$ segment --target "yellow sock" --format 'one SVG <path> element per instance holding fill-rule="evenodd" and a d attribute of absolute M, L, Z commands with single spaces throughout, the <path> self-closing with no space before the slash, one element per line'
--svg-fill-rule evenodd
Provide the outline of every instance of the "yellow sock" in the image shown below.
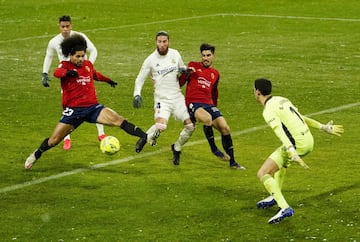
<path fill-rule="evenodd" d="M 283 185 L 284 179 L 286 172 L 286 168 L 282 167 L 281 169 L 274 174 L 274 178 L 277 182 L 279 186 L 280 190 L 281 190 Z"/>
<path fill-rule="evenodd" d="M 282 193 L 278 183 L 271 175 L 267 174 L 262 177 L 261 180 L 263 183 L 266 189 L 274 198 L 280 208 L 285 208 L 289 207 L 289 206 L 284 197 Z"/>

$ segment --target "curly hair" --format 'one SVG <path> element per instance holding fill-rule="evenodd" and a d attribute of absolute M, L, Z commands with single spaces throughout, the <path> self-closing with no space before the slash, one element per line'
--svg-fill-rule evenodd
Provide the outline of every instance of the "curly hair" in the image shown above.
<path fill-rule="evenodd" d="M 66 39 L 65 38 L 61 44 L 61 46 L 62 52 L 65 57 L 68 57 L 71 53 L 71 55 L 75 54 L 76 51 L 86 51 L 87 47 L 87 45 L 86 41 L 84 37 L 78 34 L 75 34 Z"/>

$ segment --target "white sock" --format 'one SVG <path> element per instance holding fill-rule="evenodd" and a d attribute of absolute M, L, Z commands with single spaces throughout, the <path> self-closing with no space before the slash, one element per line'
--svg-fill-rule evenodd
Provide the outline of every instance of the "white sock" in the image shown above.
<path fill-rule="evenodd" d="M 96 123 L 96 125 L 98 132 L 98 136 L 100 136 L 104 134 L 104 126 L 102 124 Z"/>
<path fill-rule="evenodd" d="M 174 145 L 174 149 L 177 151 L 181 151 L 181 147 L 188 141 L 194 131 L 195 130 L 190 130 L 186 128 L 182 128 L 184 129 L 182 130 L 178 139 L 175 143 Z"/>

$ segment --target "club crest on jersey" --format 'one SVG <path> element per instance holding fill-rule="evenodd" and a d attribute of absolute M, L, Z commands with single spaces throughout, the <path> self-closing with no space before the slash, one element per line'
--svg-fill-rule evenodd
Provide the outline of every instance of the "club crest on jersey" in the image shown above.
<path fill-rule="evenodd" d="M 89 72 L 90 72 L 90 67 L 89 66 L 85 66 L 86 71 Z"/>

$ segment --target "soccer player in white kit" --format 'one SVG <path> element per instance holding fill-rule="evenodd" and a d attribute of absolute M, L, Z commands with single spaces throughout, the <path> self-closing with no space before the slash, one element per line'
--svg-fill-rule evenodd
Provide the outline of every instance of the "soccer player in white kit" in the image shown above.
<path fill-rule="evenodd" d="M 190 118 L 185 102 L 185 98 L 180 89 L 178 77 L 179 72 L 186 70 L 186 67 L 178 51 L 169 47 L 169 35 L 166 31 L 161 31 L 156 34 L 155 40 L 157 49 L 146 58 L 135 81 L 133 107 L 138 108 L 142 105 L 141 89 L 146 79 L 150 74 L 154 87 L 154 114 L 155 124 L 152 125 L 147 132 L 148 136 L 152 138 L 151 145 L 155 145 L 157 137 L 167 128 L 168 120 L 171 114 L 177 119 L 182 121 L 184 125 L 179 137 L 175 143 L 171 145 L 171 147 L 173 154 L 173 165 L 179 165 L 180 159 L 181 148 L 189 139 L 194 131 L 195 127 Z M 140 152 L 147 141 L 146 139 L 140 138 L 136 144 L 136 152 Z"/>
<path fill-rule="evenodd" d="M 93 64 L 96 60 L 97 56 L 97 50 L 95 46 L 85 34 L 78 32 L 72 30 L 72 26 L 71 17 L 66 15 L 59 17 L 59 25 L 60 33 L 54 37 L 49 41 L 47 46 L 46 55 L 44 59 L 42 75 L 42 83 L 44 87 L 49 87 L 48 81 L 50 81 L 48 74 L 52 61 L 54 55 L 57 54 L 59 61 L 60 62 L 68 59 L 62 53 L 60 45 L 63 40 L 75 34 L 80 34 L 85 38 L 87 45 L 87 49 L 89 52 L 89 59 Z M 100 141 L 107 136 L 104 132 L 104 128 L 102 124 L 96 124 L 98 131 L 98 137 L 99 141 Z M 64 138 L 64 143 L 63 147 L 66 151 L 71 148 L 71 143 L 70 134 Z"/>

